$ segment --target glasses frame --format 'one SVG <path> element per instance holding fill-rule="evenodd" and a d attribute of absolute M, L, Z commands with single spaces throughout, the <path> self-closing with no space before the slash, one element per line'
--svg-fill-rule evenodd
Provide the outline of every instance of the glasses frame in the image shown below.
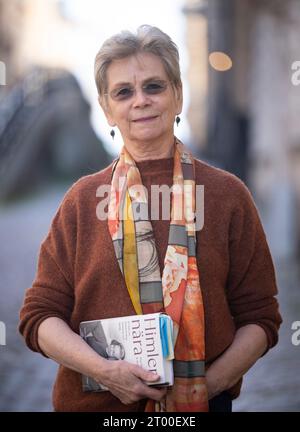
<path fill-rule="evenodd" d="M 148 79 L 141 87 L 141 89 L 145 95 L 150 96 L 154 95 L 155 96 L 162 93 L 167 90 L 168 86 L 170 82 L 171 81 L 162 79 L 152 78 L 153 79 Z M 103 96 L 110 96 L 111 99 L 117 102 L 127 101 L 133 97 L 136 93 L 137 92 L 137 88 L 135 85 L 134 89 L 130 84 L 131 83 L 124 83 L 124 85 L 120 85 L 120 87 L 118 87 L 110 92 L 104 93 Z M 117 95 L 112 94 L 112 93 L 121 91 L 126 88 L 130 88 L 130 90 L 133 90 L 132 94 L 126 95 L 123 97 L 118 98 Z M 158 84 L 162 86 L 158 89 L 154 90 L 155 89 L 150 89 L 147 91 L 145 91 L 145 88 L 152 84 Z"/>

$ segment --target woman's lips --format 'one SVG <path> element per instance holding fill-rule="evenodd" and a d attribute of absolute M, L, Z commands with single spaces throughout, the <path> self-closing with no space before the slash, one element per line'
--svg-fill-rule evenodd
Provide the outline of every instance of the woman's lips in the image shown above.
<path fill-rule="evenodd" d="M 132 121 L 137 123 L 142 122 L 147 122 L 155 119 L 159 116 L 150 116 L 152 117 L 148 116 L 150 117 L 145 117 L 134 120 Z"/>

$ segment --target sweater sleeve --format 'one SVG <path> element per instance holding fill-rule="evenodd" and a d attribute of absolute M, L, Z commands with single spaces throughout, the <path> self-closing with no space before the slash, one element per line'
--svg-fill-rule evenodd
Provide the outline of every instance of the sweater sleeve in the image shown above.
<path fill-rule="evenodd" d="M 266 333 L 268 342 L 267 350 L 276 345 L 278 338 L 278 330 L 282 321 L 276 298 L 277 290 L 276 280 L 273 262 L 258 212 L 251 195 L 246 186 L 239 179 L 237 194 L 237 201 L 232 214 L 229 238 L 230 268 L 227 283 L 227 296 L 231 312 L 237 329 L 248 324 L 256 324 L 262 327 Z"/>
<path fill-rule="evenodd" d="M 76 250 L 76 220 L 75 205 L 69 192 L 65 197 L 56 214 L 52 222 L 48 235 L 41 244 L 36 275 L 31 288 L 26 290 L 24 302 L 20 312 L 19 332 L 24 336 L 26 344 L 31 350 L 39 352 L 44 355 L 38 344 L 38 327 L 47 317 L 58 317 L 68 323 L 70 319 L 74 302 L 73 280 L 74 268 L 74 262 Z"/>

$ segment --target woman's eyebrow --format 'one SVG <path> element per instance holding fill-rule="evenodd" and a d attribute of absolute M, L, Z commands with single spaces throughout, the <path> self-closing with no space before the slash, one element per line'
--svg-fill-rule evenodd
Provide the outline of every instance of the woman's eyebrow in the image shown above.
<path fill-rule="evenodd" d="M 151 81 L 155 81 L 166 82 L 166 80 L 159 76 L 152 76 L 154 77 L 150 77 L 142 81 L 142 83 L 143 85 Z M 113 85 L 113 89 L 125 86 L 132 86 L 132 83 L 130 82 L 120 82 Z"/>
<path fill-rule="evenodd" d="M 129 86 L 133 84 L 129 82 L 120 82 L 115 84 L 111 87 L 114 88 L 116 88 L 124 86 Z"/>
<path fill-rule="evenodd" d="M 154 77 L 147 78 L 147 79 L 143 81 L 143 85 L 144 84 L 150 81 L 153 81 L 166 82 L 166 80 L 159 76 L 152 76 Z"/>

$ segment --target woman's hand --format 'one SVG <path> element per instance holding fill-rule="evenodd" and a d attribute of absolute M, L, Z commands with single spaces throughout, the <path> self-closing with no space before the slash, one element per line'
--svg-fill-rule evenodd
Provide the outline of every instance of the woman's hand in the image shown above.
<path fill-rule="evenodd" d="M 222 355 L 213 362 L 206 372 L 206 378 L 208 394 L 209 399 L 234 386 L 249 369 L 266 351 L 268 344 L 266 333 L 261 327 L 255 324 L 248 324 L 238 329 L 232 343 Z"/>
<path fill-rule="evenodd" d="M 112 394 L 118 398 L 122 403 L 127 405 L 138 401 L 145 398 L 149 398 L 158 401 L 160 401 L 166 393 L 166 388 L 158 389 L 159 388 L 154 388 L 144 383 L 144 381 L 153 382 L 158 381 L 159 375 L 145 370 L 139 366 L 127 362 L 123 360 L 106 360 L 106 366 L 101 368 L 101 374 L 94 379 L 101 384 L 106 386 Z"/>
<path fill-rule="evenodd" d="M 226 389 L 226 387 L 222 381 L 222 377 L 220 377 L 216 374 L 214 373 L 213 369 L 208 369 L 206 373 L 206 383 L 208 395 L 209 400 L 221 393 L 222 391 Z"/>
<path fill-rule="evenodd" d="M 59 318 L 55 317 L 49 317 L 40 324 L 38 331 L 38 339 L 40 348 L 46 355 L 64 366 L 84 375 L 92 377 L 98 382 L 104 385 L 124 404 L 129 404 L 144 398 L 149 398 L 158 401 L 165 395 L 166 389 L 152 388 L 142 381 L 154 382 L 159 380 L 159 376 L 147 371 L 136 365 L 127 362 L 123 360 L 108 360 L 100 356 L 77 334 L 73 332 L 67 324 Z"/>

